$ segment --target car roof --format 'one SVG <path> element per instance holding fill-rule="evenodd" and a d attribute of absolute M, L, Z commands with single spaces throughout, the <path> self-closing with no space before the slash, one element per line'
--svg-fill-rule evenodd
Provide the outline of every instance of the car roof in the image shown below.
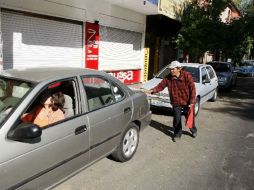
<path fill-rule="evenodd" d="M 15 78 L 32 82 L 39 82 L 52 78 L 59 77 L 63 77 L 65 78 L 79 75 L 104 73 L 105 72 L 89 69 L 80 68 L 74 67 L 37 67 L 35 68 L 15 69 L 11 69 L 0 71 L 0 75 L 12 78 Z"/>
<path fill-rule="evenodd" d="M 254 60 L 245 60 L 242 62 L 254 62 Z"/>
<path fill-rule="evenodd" d="M 205 65 L 206 64 L 192 63 L 181 63 L 182 67 L 186 67 L 185 66 L 198 68 Z"/>
<path fill-rule="evenodd" d="M 207 64 L 213 63 L 218 64 L 233 64 L 231 62 L 217 61 L 210 61 L 212 62 L 207 62 Z"/>

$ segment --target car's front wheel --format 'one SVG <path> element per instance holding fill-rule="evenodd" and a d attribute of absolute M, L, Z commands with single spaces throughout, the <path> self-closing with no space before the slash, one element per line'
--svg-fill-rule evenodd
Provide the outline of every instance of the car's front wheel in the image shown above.
<path fill-rule="evenodd" d="M 231 92 L 233 87 L 233 81 L 231 79 L 230 84 L 227 88 L 226 90 L 229 92 Z"/>
<path fill-rule="evenodd" d="M 237 84 L 237 76 L 234 81 L 234 88 L 236 88 Z"/>
<path fill-rule="evenodd" d="M 123 134 L 121 139 L 120 143 L 116 149 L 112 154 L 113 159 L 117 161 L 124 162 L 130 160 L 134 155 L 137 149 L 139 141 L 139 129 L 137 125 L 131 122 Z"/>

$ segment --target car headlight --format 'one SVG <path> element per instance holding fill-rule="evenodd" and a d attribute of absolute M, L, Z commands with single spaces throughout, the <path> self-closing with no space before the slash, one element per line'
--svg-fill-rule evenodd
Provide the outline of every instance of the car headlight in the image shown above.
<path fill-rule="evenodd" d="M 222 82 L 223 82 L 227 81 L 227 77 L 219 77 L 219 81 Z"/>

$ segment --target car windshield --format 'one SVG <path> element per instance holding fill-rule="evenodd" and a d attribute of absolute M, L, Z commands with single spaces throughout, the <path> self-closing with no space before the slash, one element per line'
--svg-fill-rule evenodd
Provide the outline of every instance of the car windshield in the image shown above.
<path fill-rule="evenodd" d="M 170 73 L 170 72 L 169 68 L 166 68 L 164 69 L 160 72 L 157 74 L 156 78 L 161 78 L 162 79 Z"/>
<path fill-rule="evenodd" d="M 194 82 L 199 83 L 200 81 L 200 73 L 198 68 L 185 66 L 184 65 L 183 69 L 191 74 L 193 78 Z M 156 77 L 157 78 L 163 78 L 169 74 L 170 72 L 169 68 L 166 68 L 160 72 Z"/>
<path fill-rule="evenodd" d="M 226 64 L 222 63 L 209 63 L 214 69 L 216 72 L 230 72 L 231 70 L 230 69 L 230 65 L 225 63 Z"/>
<path fill-rule="evenodd" d="M 244 62 L 243 62 L 239 65 L 242 66 L 254 66 L 254 61 L 246 61 Z"/>
<path fill-rule="evenodd" d="M 0 77 L 0 126 L 2 123 L 8 115 L 12 110 L 14 108 L 19 104 L 21 100 L 33 86 L 32 83 L 29 83 L 24 81 L 11 79 L 3 77 Z"/>

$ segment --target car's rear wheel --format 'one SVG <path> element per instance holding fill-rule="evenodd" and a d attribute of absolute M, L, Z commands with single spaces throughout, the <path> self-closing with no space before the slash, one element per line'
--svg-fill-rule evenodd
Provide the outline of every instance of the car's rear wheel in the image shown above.
<path fill-rule="evenodd" d="M 200 108 L 200 99 L 198 96 L 196 99 L 195 107 L 194 105 L 194 110 L 195 116 L 197 116 Z"/>
<path fill-rule="evenodd" d="M 119 145 L 116 149 L 112 154 L 113 159 L 117 161 L 124 162 L 130 160 L 134 155 L 137 149 L 139 141 L 139 129 L 137 125 L 131 122 L 123 134 Z"/>

